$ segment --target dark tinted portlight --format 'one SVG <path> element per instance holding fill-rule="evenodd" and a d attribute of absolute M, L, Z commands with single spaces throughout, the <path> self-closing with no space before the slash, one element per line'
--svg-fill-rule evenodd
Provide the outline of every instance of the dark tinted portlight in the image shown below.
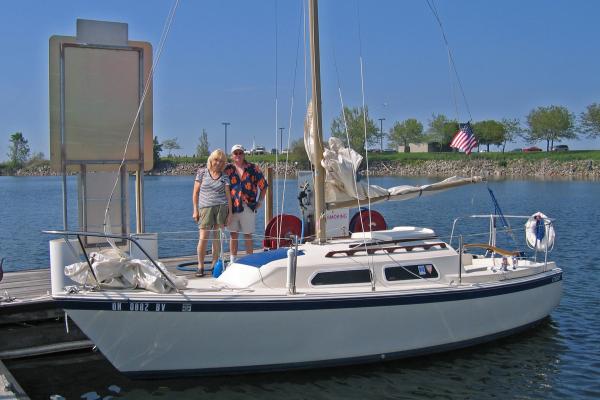
<path fill-rule="evenodd" d="M 425 278 L 436 278 L 439 276 L 437 271 L 432 264 L 420 264 L 416 265 L 400 266 L 385 267 L 385 276 L 387 281 L 411 280 Z"/>
<path fill-rule="evenodd" d="M 310 282 L 313 286 L 325 285 L 352 284 L 357 283 L 368 283 L 371 281 L 369 269 L 361 269 L 359 270 L 337 271 L 317 273 Z"/>

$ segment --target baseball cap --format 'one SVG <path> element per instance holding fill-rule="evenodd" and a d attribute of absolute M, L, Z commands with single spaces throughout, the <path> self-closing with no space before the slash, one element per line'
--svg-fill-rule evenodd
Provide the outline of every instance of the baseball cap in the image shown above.
<path fill-rule="evenodd" d="M 239 144 L 234 144 L 236 145 L 232 146 L 231 150 L 231 154 L 232 154 L 236 151 L 238 150 L 245 151 L 244 147 L 243 146 Z"/>

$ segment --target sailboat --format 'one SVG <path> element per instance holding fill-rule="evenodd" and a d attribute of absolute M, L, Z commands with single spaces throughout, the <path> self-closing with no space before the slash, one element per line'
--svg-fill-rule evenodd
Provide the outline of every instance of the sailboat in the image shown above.
<path fill-rule="evenodd" d="M 147 256 L 145 276 L 154 275 L 166 289 L 153 291 L 110 286 L 103 277 L 107 270 L 116 266 L 88 258 L 77 267 L 86 273 L 82 284 L 64 287 L 64 272 L 73 273 L 74 266 L 52 265 L 53 297 L 110 362 L 122 373 L 135 377 L 222 374 L 323 367 L 384 361 L 460 348 L 506 336 L 530 327 L 545 319 L 559 303 L 562 291 L 562 270 L 548 259 L 549 239 L 553 234 L 551 220 L 544 216 L 532 220 L 534 257 L 496 247 L 496 225 L 491 223 L 489 243 L 459 243 L 457 248 L 440 238 L 432 229 L 420 227 L 399 227 L 378 231 L 363 230 L 345 237 L 327 238 L 325 210 L 351 206 L 358 200 L 385 201 L 401 200 L 480 181 L 476 178 L 454 178 L 432 185 L 388 189 L 347 185 L 345 195 L 339 186 L 347 178 L 342 168 L 356 161 L 353 153 L 334 142 L 326 152 L 323 147 L 321 115 L 317 0 L 311 0 L 309 8 L 312 76 L 312 98 L 309 127 L 315 136 L 308 140 L 314 167 L 315 236 L 309 241 L 292 240 L 290 246 L 245 256 L 235 261 L 217 278 L 195 278 L 181 284 L 140 246 L 139 250 Z M 51 231 L 69 237 L 100 236 L 139 243 L 134 237 L 85 232 Z M 466 250 L 479 247 L 486 250 L 487 256 L 477 257 Z M 493 221 L 505 216 L 494 214 L 486 217 Z"/>

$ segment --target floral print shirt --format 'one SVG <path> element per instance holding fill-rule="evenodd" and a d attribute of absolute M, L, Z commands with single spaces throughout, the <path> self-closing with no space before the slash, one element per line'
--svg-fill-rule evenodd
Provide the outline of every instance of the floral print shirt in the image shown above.
<path fill-rule="evenodd" d="M 262 193 L 268 186 L 268 185 L 259 167 L 252 163 L 246 163 L 244 169 L 242 176 L 240 177 L 237 172 L 234 164 L 230 163 L 225 168 L 224 173 L 229 176 L 233 213 L 238 213 L 244 211 L 244 205 L 247 205 L 251 210 L 255 211 L 258 200 L 258 188 Z"/>

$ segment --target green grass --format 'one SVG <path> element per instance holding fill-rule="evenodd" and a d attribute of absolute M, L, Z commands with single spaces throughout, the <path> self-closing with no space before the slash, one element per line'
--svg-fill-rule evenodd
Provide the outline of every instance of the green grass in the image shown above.
<path fill-rule="evenodd" d="M 161 157 L 160 160 L 161 163 L 169 163 L 173 164 L 186 163 L 206 163 L 207 159 L 207 157 L 202 157 L 182 156 L 168 156 L 164 157 Z"/>
<path fill-rule="evenodd" d="M 206 163 L 207 157 L 174 156 L 173 156 L 169 157 L 161 157 L 161 162 L 169 162 L 174 164 L 181 163 Z M 265 154 L 263 155 L 247 155 L 246 158 L 249 161 L 255 163 L 275 163 L 275 155 L 269 154 Z M 290 162 L 301 161 L 303 157 L 299 157 L 293 154 L 290 154 L 289 159 Z M 283 155 L 279 155 L 279 162 L 285 162 L 287 156 Z"/>
<path fill-rule="evenodd" d="M 435 160 L 462 160 L 469 159 L 478 160 L 482 159 L 487 160 L 501 161 L 522 159 L 527 160 L 538 160 L 547 159 L 566 162 L 576 160 L 591 160 L 600 161 L 600 150 L 575 150 L 577 151 L 557 152 L 537 152 L 533 153 L 513 152 L 509 152 L 501 153 L 497 152 L 483 153 L 473 153 L 469 155 L 462 153 L 449 152 L 435 153 L 393 153 L 389 154 L 373 153 L 369 153 L 369 161 L 390 161 L 415 162 Z"/>
<path fill-rule="evenodd" d="M 521 159 L 526 160 L 541 160 L 546 159 L 564 162 L 579 160 L 587 160 L 600 161 L 600 150 L 574 150 L 576 151 L 558 152 L 536 152 L 532 153 L 514 152 L 506 152 L 474 153 L 467 155 L 463 153 L 451 152 L 423 153 L 369 153 L 369 161 L 380 161 L 401 162 L 410 164 L 413 163 L 418 164 L 426 161 L 439 160 L 493 160 L 505 166 L 508 161 Z M 173 164 L 184 163 L 206 163 L 206 157 L 192 157 L 183 156 L 179 157 L 167 157 L 161 158 L 161 162 L 169 162 Z M 269 154 L 263 155 L 250 155 L 246 156 L 248 161 L 256 163 L 275 163 L 275 155 Z M 306 157 L 300 157 L 290 153 L 289 162 L 291 163 L 298 162 L 302 165 L 306 164 Z M 285 154 L 279 157 L 279 163 L 285 163 Z"/>

